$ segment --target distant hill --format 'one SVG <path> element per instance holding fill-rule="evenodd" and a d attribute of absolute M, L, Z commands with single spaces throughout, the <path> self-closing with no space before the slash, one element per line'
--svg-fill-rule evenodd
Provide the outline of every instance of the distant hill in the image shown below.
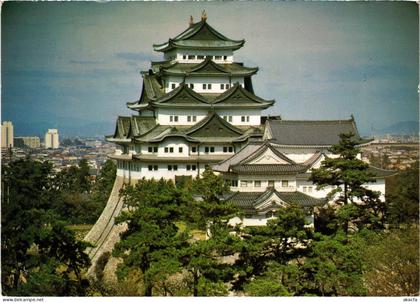
<path fill-rule="evenodd" d="M 392 135 L 418 135 L 419 133 L 419 122 L 417 121 L 402 121 L 404 122 L 399 122 L 391 125 L 380 130 L 376 131 L 376 134 L 381 135 L 389 134 Z"/>

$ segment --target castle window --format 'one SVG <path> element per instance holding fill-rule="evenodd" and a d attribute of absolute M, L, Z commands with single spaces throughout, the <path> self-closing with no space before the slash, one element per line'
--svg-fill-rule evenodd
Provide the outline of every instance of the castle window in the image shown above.
<path fill-rule="evenodd" d="M 233 147 L 228 147 L 228 152 L 232 153 L 233 151 Z"/>
<path fill-rule="evenodd" d="M 165 153 L 168 153 L 169 152 L 169 148 L 167 147 L 165 147 L 164 150 Z"/>
<path fill-rule="evenodd" d="M 289 186 L 288 181 L 289 180 L 282 180 L 282 187 L 288 187 Z"/>
<path fill-rule="evenodd" d="M 152 165 L 148 165 L 148 170 L 151 171 L 153 170 L 153 166 Z"/>
<path fill-rule="evenodd" d="M 267 218 L 272 218 L 274 215 L 273 211 L 270 211 L 266 213 L 265 216 Z"/>
<path fill-rule="evenodd" d="M 151 153 L 153 152 L 153 149 L 150 145 L 148 148 L 148 152 Z"/>
<path fill-rule="evenodd" d="M 188 56 L 184 55 L 181 57 L 185 60 L 188 58 L 186 57 Z"/>
<path fill-rule="evenodd" d="M 190 83 L 189 86 L 191 89 L 194 89 L 194 84 L 192 83 Z"/>
<path fill-rule="evenodd" d="M 221 60 L 222 58 L 222 56 L 215 56 L 215 60 Z"/>
<path fill-rule="evenodd" d="M 254 181 L 254 187 L 261 187 L 261 181 Z"/>
<path fill-rule="evenodd" d="M 248 183 L 247 181 L 241 180 L 241 187 L 247 187 Z"/>
<path fill-rule="evenodd" d="M 305 185 L 303 188 L 303 192 L 307 192 L 307 187 Z"/>
<path fill-rule="evenodd" d="M 231 186 L 234 187 L 238 187 L 238 180 L 232 180 L 231 182 Z"/>
<path fill-rule="evenodd" d="M 274 187 L 274 182 L 275 184 L 274 180 L 269 180 L 268 183 L 268 187 Z"/>
<path fill-rule="evenodd" d="M 201 60 L 204 59 L 204 55 L 197 55 L 197 59 Z"/>
<path fill-rule="evenodd" d="M 174 83 L 172 83 L 171 86 L 172 89 L 175 89 L 176 88 L 176 84 Z"/>
<path fill-rule="evenodd" d="M 207 84 L 208 89 L 211 90 L 212 88 L 212 84 Z"/>
<path fill-rule="evenodd" d="M 223 59 L 226 60 L 227 60 L 227 56 L 223 56 Z"/>
<path fill-rule="evenodd" d="M 197 151 L 197 147 L 193 146 L 192 148 L 191 146 L 191 151 L 192 153 L 196 153 Z"/>
<path fill-rule="evenodd" d="M 194 60 L 195 59 L 195 55 L 188 55 L 188 59 L 190 60 Z"/>
<path fill-rule="evenodd" d="M 226 153 L 228 152 L 228 147 L 223 147 L 223 152 Z"/>
<path fill-rule="evenodd" d="M 158 152 L 158 147 L 153 147 L 153 152 L 156 153 Z"/>
<path fill-rule="evenodd" d="M 228 89 L 230 88 L 230 84 L 226 84 L 225 88 L 226 86 L 226 89 Z"/>
<path fill-rule="evenodd" d="M 196 116 L 192 116 L 193 123 L 194 122 L 196 122 L 197 121 L 197 117 Z"/>
<path fill-rule="evenodd" d="M 207 84 L 202 84 L 202 89 L 205 90 L 207 89 Z"/>
<path fill-rule="evenodd" d="M 179 147 L 179 151 L 178 149 L 179 153 L 183 153 L 183 148 L 181 147 Z"/>
<path fill-rule="evenodd" d="M 224 90 L 224 86 L 226 86 L 224 84 L 220 84 L 220 89 L 223 90 Z"/>
<path fill-rule="evenodd" d="M 210 153 L 214 153 L 215 152 L 215 148 L 214 147 L 210 147 Z"/>
<path fill-rule="evenodd" d="M 168 167 L 168 171 L 172 171 L 172 165 L 168 165 L 167 169 Z"/>
<path fill-rule="evenodd" d="M 173 123 L 173 116 L 172 115 L 169 117 L 171 123 L 172 121 Z"/>
<path fill-rule="evenodd" d="M 174 148 L 172 147 L 169 148 L 169 153 L 173 153 L 174 152 Z"/>
<path fill-rule="evenodd" d="M 209 153 L 209 147 L 205 147 L 205 153 Z"/>
<path fill-rule="evenodd" d="M 178 167 L 177 165 L 173 165 L 173 170 L 176 171 L 177 171 Z"/>
<path fill-rule="evenodd" d="M 154 165 L 153 168 L 156 172 L 158 169 L 158 165 Z"/>
<path fill-rule="evenodd" d="M 308 188 L 308 192 L 312 192 L 312 186 L 309 186 Z"/>
<path fill-rule="evenodd" d="M 178 122 L 178 116 L 174 116 L 174 122 Z"/>
<path fill-rule="evenodd" d="M 187 165 L 186 167 L 187 171 L 193 170 L 194 172 L 196 169 L 196 165 Z"/>

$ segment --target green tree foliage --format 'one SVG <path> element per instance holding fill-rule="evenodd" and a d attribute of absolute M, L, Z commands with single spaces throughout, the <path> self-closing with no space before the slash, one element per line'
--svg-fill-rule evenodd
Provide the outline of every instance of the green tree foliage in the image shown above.
<path fill-rule="evenodd" d="M 278 269 L 278 266 L 286 266 L 294 261 L 299 261 L 308 251 L 308 245 L 312 236 L 312 229 L 305 227 L 305 213 L 303 209 L 294 205 L 284 208 L 280 208 L 276 213 L 276 218 L 268 221 L 267 226 L 251 227 L 246 227 L 240 232 L 244 242 L 236 264 L 238 271 L 238 276 L 233 287 L 237 290 L 242 290 L 244 287 L 250 289 L 246 284 L 256 277 L 261 277 L 257 280 L 265 280 L 269 274 L 268 270 L 276 263 Z M 288 274 L 292 274 L 293 270 L 289 270 L 285 269 L 281 280 L 285 280 Z M 292 283 L 289 283 L 291 287 L 290 289 L 281 284 L 282 287 L 285 287 L 288 293 L 296 291 Z M 254 287 L 251 293 L 256 289 Z"/>
<path fill-rule="evenodd" d="M 418 226 L 413 226 L 409 228 L 402 230 L 395 229 L 389 232 L 372 235 L 366 241 L 363 256 L 366 268 L 363 276 L 365 280 L 369 295 L 376 296 L 419 296 L 419 231 Z"/>
<path fill-rule="evenodd" d="M 340 232 L 332 236 L 317 235 L 311 245 L 310 252 L 306 258 L 301 269 L 301 281 L 302 293 L 321 296 L 359 296 L 367 294 L 363 282 L 362 273 L 363 271 L 362 250 L 359 245 L 359 241 L 352 237 L 349 241 L 346 235 Z"/>
<path fill-rule="evenodd" d="M 331 192 L 328 196 L 332 200 L 336 194 L 339 194 L 337 201 L 341 203 L 347 204 L 355 198 L 360 198 L 366 195 L 366 189 L 362 187 L 363 184 L 374 181 L 372 174 L 368 172 L 368 165 L 356 157 L 360 152 L 360 148 L 357 148 L 358 143 L 354 138 L 354 133 L 348 133 L 340 134 L 340 140 L 338 144 L 332 146 L 329 151 L 338 157 L 328 157 L 321 163 L 321 167 L 317 169 L 313 169 L 310 178 L 317 186 L 317 189 L 322 189 L 329 186 L 333 188 Z"/>
<path fill-rule="evenodd" d="M 335 157 L 329 157 L 322 161 L 320 168 L 316 169 L 312 169 L 310 180 L 317 185 L 317 189 L 323 189 L 327 187 L 333 188 L 327 196 L 328 200 L 334 200 L 335 204 L 344 205 L 336 213 L 337 221 L 347 233 L 349 229 L 349 222 L 357 218 L 360 210 L 373 212 L 379 215 L 380 211 L 377 206 L 378 199 L 378 195 L 367 189 L 362 185 L 374 181 L 373 174 L 368 171 L 369 165 L 356 157 L 361 151 L 357 148 L 358 142 L 354 137 L 354 133 L 341 133 L 339 143 L 329 148 L 329 150 Z M 353 204 L 354 198 L 364 202 L 364 208 L 358 207 Z M 377 228 L 378 217 L 376 221 L 372 221 L 373 225 Z M 369 220 L 374 219 L 369 215 Z"/>
<path fill-rule="evenodd" d="M 169 276 L 180 271 L 181 267 L 180 257 L 182 256 L 182 251 L 187 245 L 188 235 L 184 232 L 180 232 L 175 222 L 179 220 L 183 206 L 180 192 L 171 181 L 162 180 L 158 181 L 145 179 L 139 181 L 135 187 L 128 186 L 122 191 L 128 210 L 123 212 L 117 221 L 127 223 L 128 229 L 121 234 L 121 239 L 114 248 L 114 256 L 120 257 L 124 260 L 118 267 L 118 277 L 122 280 L 134 269 L 140 269 L 144 290 L 140 295 L 151 296 L 155 285 Z"/>
<path fill-rule="evenodd" d="M 90 179 L 89 172 L 89 168 L 86 160 L 81 160 L 78 166 L 72 166 L 57 173 L 54 179 L 54 186 L 56 189 L 56 194 L 60 196 L 56 205 L 55 203 L 55 208 L 62 218 L 73 224 L 92 224 L 96 222 L 106 204 L 114 182 L 116 174 L 116 164 L 110 160 L 106 161 L 94 183 Z"/>
<path fill-rule="evenodd" d="M 192 210 L 190 215 L 191 221 L 207 232 L 207 240 L 192 242 L 187 250 L 186 256 L 183 263 L 192 278 L 192 291 L 194 296 L 218 296 L 227 294 L 227 282 L 233 279 L 234 272 L 232 264 L 227 259 L 231 258 L 238 250 L 241 243 L 239 238 L 231 233 L 235 229 L 228 224 L 230 218 L 238 215 L 238 210 L 231 204 L 226 202 L 222 196 L 228 192 L 228 187 L 222 177 L 214 174 L 211 168 L 206 168 L 201 177 L 197 178 L 192 185 L 193 191 L 197 198 L 193 202 Z"/>
<path fill-rule="evenodd" d="M 387 194 L 386 198 L 387 204 L 387 222 L 392 226 L 408 225 L 413 223 L 418 224 L 419 220 L 419 163 L 417 162 L 413 167 L 392 177 L 387 180 Z"/>
<path fill-rule="evenodd" d="M 86 244 L 75 240 L 74 233 L 68 229 L 57 219 L 58 215 L 52 210 L 56 201 L 56 189 L 53 184 L 52 166 L 48 163 L 39 163 L 27 159 L 14 162 L 2 169 L 2 179 L 4 191 L 2 201 L 2 243 L 2 285 L 3 293 L 10 295 L 82 295 L 87 285 L 80 272 L 89 265 L 89 258 L 84 252 Z"/>

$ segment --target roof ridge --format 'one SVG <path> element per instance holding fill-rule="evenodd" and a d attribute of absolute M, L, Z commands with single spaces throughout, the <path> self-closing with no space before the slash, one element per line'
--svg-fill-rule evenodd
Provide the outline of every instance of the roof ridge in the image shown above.
<path fill-rule="evenodd" d="M 212 120 L 213 118 L 217 118 L 222 124 L 231 130 L 241 135 L 243 134 L 243 131 L 227 122 L 222 118 L 213 110 L 203 119 L 194 125 L 184 133 L 188 135 L 195 132 L 201 128 L 206 124 Z"/>
<path fill-rule="evenodd" d="M 235 166 L 238 165 L 245 165 L 252 161 L 263 154 L 268 149 L 269 149 L 277 156 L 284 160 L 290 164 L 296 164 L 295 162 L 286 156 L 281 152 L 275 149 L 275 147 L 271 145 L 272 144 L 268 141 L 264 141 L 263 145 L 252 154 L 250 156 L 236 164 Z M 272 165 L 274 164 L 269 164 Z"/>

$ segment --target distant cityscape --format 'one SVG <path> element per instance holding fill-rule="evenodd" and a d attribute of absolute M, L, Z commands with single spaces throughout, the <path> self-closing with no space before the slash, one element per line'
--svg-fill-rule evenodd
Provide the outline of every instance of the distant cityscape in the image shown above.
<path fill-rule="evenodd" d="M 107 155 L 115 152 L 115 145 L 97 138 L 85 137 L 78 137 L 74 138 L 70 137 L 64 138 L 60 138 L 59 129 L 47 129 L 42 142 L 39 136 L 14 136 L 14 129 L 12 121 L 5 121 L 2 123 L 1 150 L 2 164 L 6 164 L 11 161 L 23 158 L 29 157 L 34 160 L 41 161 L 48 161 L 52 163 L 56 172 L 77 164 L 83 159 L 87 159 L 90 169 L 90 174 L 95 177 L 100 170 L 104 162 L 108 159 Z"/>
<path fill-rule="evenodd" d="M 70 137 L 60 138 L 59 129 L 47 129 L 42 142 L 39 136 L 14 136 L 14 127 L 12 121 L 4 121 L 2 124 L 1 146 L 2 150 L 2 164 L 7 164 L 9 161 L 27 157 L 40 161 L 49 161 L 53 164 L 54 169 L 58 171 L 73 165 L 77 165 L 81 159 L 85 159 L 89 162 L 91 176 L 95 176 L 101 168 L 104 162 L 108 159 L 108 155 L 115 153 L 115 145 L 97 137 Z M 406 135 L 386 135 L 379 137 L 375 137 L 374 141 L 368 145 L 362 147 L 362 159 L 366 162 L 383 169 L 401 170 L 405 170 L 413 166 L 419 159 L 419 137 Z"/>

